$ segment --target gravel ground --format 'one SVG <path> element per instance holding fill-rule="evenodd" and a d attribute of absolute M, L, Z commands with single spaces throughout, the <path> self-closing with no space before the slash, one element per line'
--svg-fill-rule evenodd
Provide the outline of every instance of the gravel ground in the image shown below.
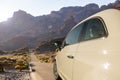
<path fill-rule="evenodd" d="M 31 80 L 30 77 L 30 73 L 27 71 L 17 72 L 19 71 L 11 71 L 7 72 L 4 72 L 0 73 L 0 80 Z"/>

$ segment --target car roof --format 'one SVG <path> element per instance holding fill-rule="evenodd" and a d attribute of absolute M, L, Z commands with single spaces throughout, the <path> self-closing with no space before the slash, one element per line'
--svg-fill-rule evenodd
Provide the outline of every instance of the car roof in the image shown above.
<path fill-rule="evenodd" d="M 106 9 L 108 10 L 104 10 L 97 13 L 89 17 L 78 23 L 79 24 L 80 24 L 92 18 L 99 17 L 104 18 L 105 16 L 109 16 L 108 17 L 112 15 L 116 12 L 119 12 L 120 14 L 119 10 L 115 9 Z"/>

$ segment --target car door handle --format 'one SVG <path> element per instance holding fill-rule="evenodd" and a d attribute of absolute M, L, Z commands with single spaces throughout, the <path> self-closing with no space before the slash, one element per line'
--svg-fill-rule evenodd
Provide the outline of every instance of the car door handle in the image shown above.
<path fill-rule="evenodd" d="M 75 57 L 71 55 L 66 56 L 71 59 L 73 59 Z"/>

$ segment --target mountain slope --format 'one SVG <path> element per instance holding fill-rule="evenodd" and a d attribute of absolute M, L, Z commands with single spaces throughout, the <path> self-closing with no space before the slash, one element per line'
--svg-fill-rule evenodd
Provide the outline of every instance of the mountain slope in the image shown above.
<path fill-rule="evenodd" d="M 24 11 L 20 10 L 16 12 L 14 12 L 13 17 L 12 17 L 6 21 L 0 23 L 0 48 L 6 50 L 12 50 L 26 46 L 30 47 L 34 47 L 40 42 L 52 39 L 60 38 L 61 37 L 65 37 L 68 32 L 75 24 L 89 16 L 98 12 L 102 10 L 104 10 L 110 8 L 119 7 L 120 5 L 120 1 L 118 0 L 114 3 L 111 3 L 107 5 L 104 5 L 100 7 L 96 4 L 89 4 L 83 7 L 79 6 L 73 7 L 66 7 L 62 8 L 58 11 L 53 11 L 48 15 L 39 16 L 35 17 L 31 15 Z"/>

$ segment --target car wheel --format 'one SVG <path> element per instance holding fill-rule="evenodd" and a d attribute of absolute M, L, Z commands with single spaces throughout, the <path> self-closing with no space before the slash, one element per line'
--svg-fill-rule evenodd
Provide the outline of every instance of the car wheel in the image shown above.
<path fill-rule="evenodd" d="M 55 80 L 62 80 L 59 75 L 57 71 L 57 67 L 56 62 L 54 62 L 53 67 L 53 71 L 55 78 Z"/>

